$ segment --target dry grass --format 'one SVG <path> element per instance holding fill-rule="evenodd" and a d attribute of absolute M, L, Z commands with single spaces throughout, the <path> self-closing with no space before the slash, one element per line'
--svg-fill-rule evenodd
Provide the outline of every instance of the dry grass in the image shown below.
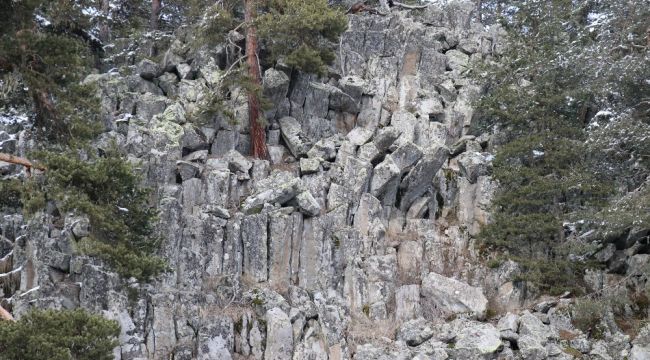
<path fill-rule="evenodd" d="M 560 330 L 559 333 L 559 338 L 562 340 L 570 341 L 576 338 L 578 335 L 570 331 L 564 330 Z"/>
<path fill-rule="evenodd" d="M 347 338 L 353 352 L 356 351 L 356 346 L 376 341 L 382 338 L 387 338 L 391 340 L 395 340 L 397 330 L 401 324 L 398 321 L 390 319 L 373 321 L 364 316 L 353 316 L 353 317 L 347 330 Z"/>

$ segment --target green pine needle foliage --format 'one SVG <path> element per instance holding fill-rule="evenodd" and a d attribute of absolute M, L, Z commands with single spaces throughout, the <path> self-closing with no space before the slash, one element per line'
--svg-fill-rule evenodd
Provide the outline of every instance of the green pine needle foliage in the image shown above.
<path fill-rule="evenodd" d="M 326 72 L 326 66 L 332 63 L 335 57 L 332 45 L 347 28 L 347 18 L 344 13 L 337 9 L 329 7 L 325 0 L 276 0 L 270 2 L 268 12 L 260 16 L 256 22 L 260 37 L 269 48 L 272 62 L 284 57 L 287 65 L 302 71 L 321 75 Z"/>
<path fill-rule="evenodd" d="M 55 152 L 44 152 L 37 154 L 48 169 L 38 185 L 39 190 L 27 193 L 25 203 L 37 205 L 27 206 L 27 210 L 37 209 L 46 201 L 54 201 L 64 213 L 74 212 L 88 216 L 90 223 L 90 238 L 82 241 L 78 246 L 78 250 L 89 255 L 96 256 L 108 262 L 122 276 L 146 280 L 165 270 L 165 261 L 154 255 L 160 244 L 160 239 L 154 235 L 154 226 L 157 219 L 157 212 L 149 203 L 149 190 L 140 186 L 141 178 L 131 164 L 124 159 L 116 150 L 110 150 L 103 156 L 94 156 L 89 159 L 82 159 L 77 151 Z"/>
<path fill-rule="evenodd" d="M 118 345 L 117 339 L 120 332 L 120 327 L 116 321 L 106 319 L 98 315 L 91 314 L 82 309 L 58 311 L 54 310 L 34 310 L 28 313 L 16 322 L 0 321 L 0 360 L 106 360 L 113 359 L 112 349 Z"/>

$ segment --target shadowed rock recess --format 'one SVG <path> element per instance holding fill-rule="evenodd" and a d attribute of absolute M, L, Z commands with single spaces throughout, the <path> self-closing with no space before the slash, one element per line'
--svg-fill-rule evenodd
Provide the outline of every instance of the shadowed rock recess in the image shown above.
<path fill-rule="evenodd" d="M 88 232 L 84 220 L 67 216 L 63 230 L 47 228 L 47 218 L 26 219 L 11 213 L 2 219 L 1 256 L 12 255 L 15 272 L 20 273 L 19 288 L 12 295 L 13 313 L 18 316 L 33 307 L 69 308 L 82 307 L 120 322 L 120 346 L 114 350 L 115 359 L 360 359 L 572 359 L 562 334 L 571 334 L 570 347 L 591 359 L 648 359 L 648 329 L 633 342 L 620 332 L 600 341 L 589 340 L 572 326 L 561 298 L 535 306 L 522 288 L 511 281 L 519 266 L 510 260 L 489 268 L 479 256 L 475 235 L 489 219 L 488 208 L 496 186 L 490 177 L 492 141 L 489 135 L 468 135 L 474 112 L 472 106 L 482 89 L 468 77 L 467 68 L 504 51 L 504 32 L 497 26 L 487 27 L 476 22 L 472 2 L 454 2 L 413 11 L 395 9 L 387 16 L 352 14 L 328 77 L 303 74 L 279 66 L 264 71 L 264 94 L 273 105 L 266 111 L 269 160 L 251 159 L 246 100 L 235 87 L 227 103 L 236 117 L 198 125 L 188 122 L 225 70 L 219 68 L 228 46 L 187 51 L 192 36 L 181 32 L 161 42 L 170 44 L 161 61 L 125 59 L 113 48 L 115 65 L 131 64 L 135 74 L 127 77 L 114 72 L 88 76 L 86 81 L 98 83 L 105 122 L 110 129 L 96 145 L 100 148 L 114 140 L 142 170 L 160 212 L 158 232 L 163 238 L 161 253 L 171 270 L 150 283 L 123 280 L 99 260 L 74 253 L 72 243 Z"/>

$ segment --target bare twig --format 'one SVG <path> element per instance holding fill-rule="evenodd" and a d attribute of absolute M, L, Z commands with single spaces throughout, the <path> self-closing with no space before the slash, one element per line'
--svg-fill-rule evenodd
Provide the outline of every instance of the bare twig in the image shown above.
<path fill-rule="evenodd" d="M 430 5 L 409 5 L 395 1 L 393 1 L 394 6 L 396 6 L 402 8 L 411 10 L 420 9 L 424 9 L 428 7 Z"/>

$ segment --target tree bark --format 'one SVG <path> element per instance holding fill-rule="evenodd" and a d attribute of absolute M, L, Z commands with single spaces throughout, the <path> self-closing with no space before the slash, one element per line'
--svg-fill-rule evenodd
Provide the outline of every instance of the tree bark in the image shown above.
<path fill-rule="evenodd" d="M 34 163 L 27 159 L 4 153 L 0 153 L 0 161 L 2 161 L 15 164 L 24 166 L 28 168 L 28 169 L 35 168 L 35 169 L 44 171 L 46 168 L 40 165 Z"/>
<path fill-rule="evenodd" d="M 109 23 L 110 7 L 109 0 L 102 0 L 102 9 L 101 7 L 103 17 L 99 35 L 100 40 L 104 43 L 107 43 L 110 39 L 110 27 Z"/>
<path fill-rule="evenodd" d="M 157 30 L 158 26 L 158 18 L 160 13 L 161 7 L 161 0 L 152 0 L 152 5 L 150 17 L 150 24 L 151 30 Z"/>
<path fill-rule="evenodd" d="M 253 22 L 256 15 L 255 0 L 244 0 L 245 10 L 245 21 L 247 25 L 246 36 L 246 50 L 248 73 L 250 79 L 257 88 L 261 87 L 261 77 L 259 63 L 257 54 L 258 44 L 256 32 L 256 28 Z M 266 142 L 265 127 L 260 118 L 260 99 L 255 89 L 248 92 L 248 101 L 249 123 L 251 131 L 251 156 L 265 160 L 268 156 Z"/>

